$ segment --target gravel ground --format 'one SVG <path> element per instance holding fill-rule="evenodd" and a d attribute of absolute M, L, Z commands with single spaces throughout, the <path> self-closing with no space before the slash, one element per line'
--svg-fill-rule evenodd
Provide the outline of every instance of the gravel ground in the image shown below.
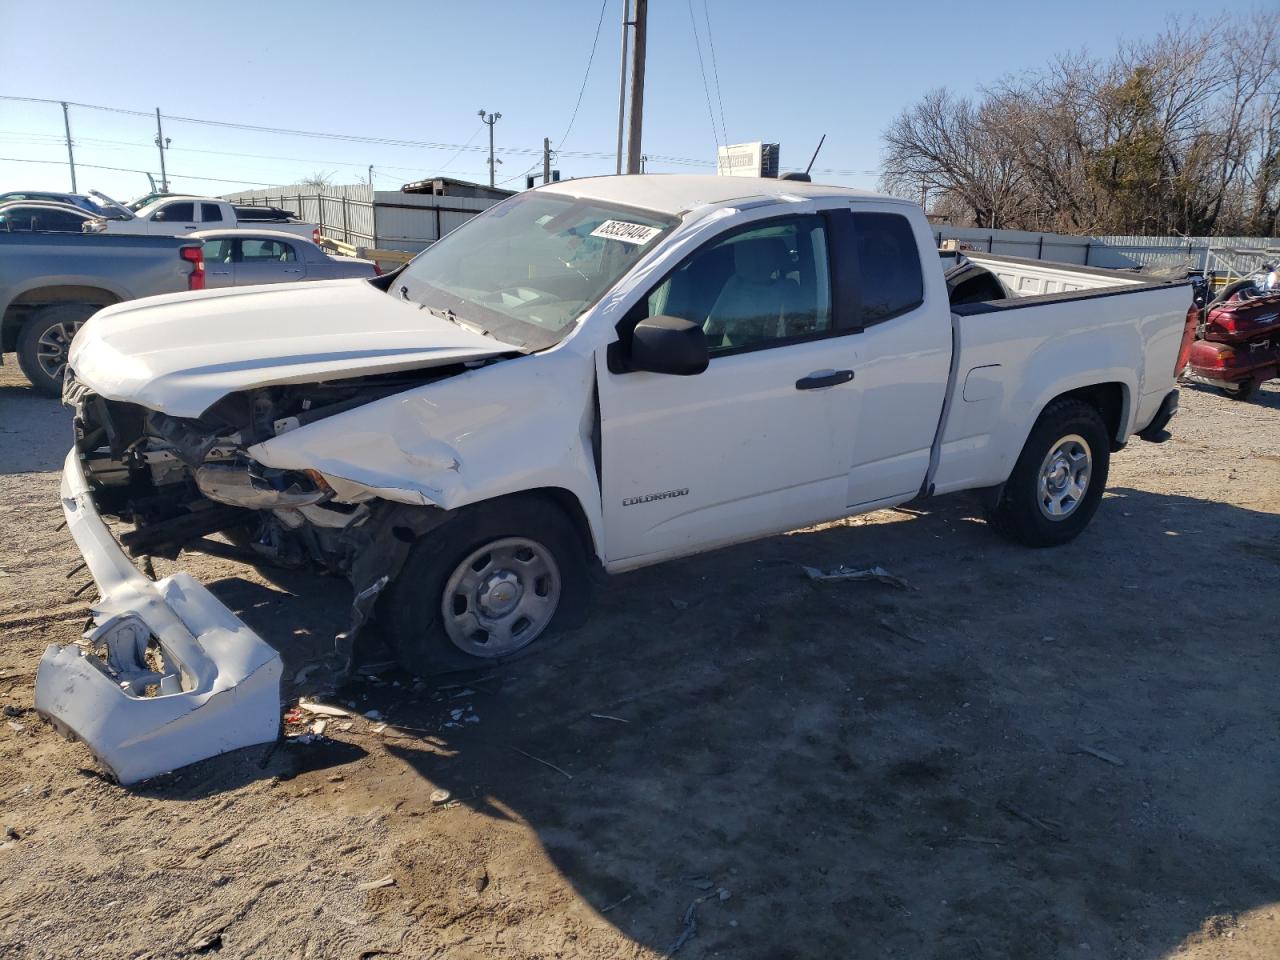
<path fill-rule="evenodd" d="M 679 957 L 1274 958 L 1280 955 L 1280 741 L 1275 680 L 1280 661 L 1280 383 L 1247 405 L 1189 388 L 1169 444 L 1135 443 L 1114 458 L 1109 492 L 1092 527 L 1069 547 L 1031 552 L 997 538 L 965 497 L 853 519 L 618 577 L 599 593 L 588 625 L 518 663 L 462 683 L 422 685 L 393 670 L 351 683 L 337 699 L 384 715 L 389 727 L 359 715 L 312 744 L 249 748 L 125 790 L 100 775 L 83 745 L 64 742 L 31 710 L 35 667 L 45 645 L 74 638 L 89 609 L 77 552 L 60 523 L 57 470 L 68 443 L 68 414 L 53 401 L 33 395 L 9 361 L 0 370 L 0 815 L 0 957 L 525 958 L 665 957 L 689 930 Z M 179 561 L 283 652 L 288 679 L 329 646 L 351 595 L 338 580 L 276 576 L 223 560 L 184 555 Z M 882 564 L 912 586 L 808 583 L 799 564 Z M 313 675 L 286 688 L 292 698 L 325 679 Z M 373 631 L 365 660 L 385 660 Z"/>

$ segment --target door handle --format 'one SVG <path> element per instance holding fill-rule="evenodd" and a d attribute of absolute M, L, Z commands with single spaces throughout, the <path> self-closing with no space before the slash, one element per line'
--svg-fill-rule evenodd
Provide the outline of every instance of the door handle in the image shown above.
<path fill-rule="evenodd" d="M 282 272 L 289 273 L 300 273 L 303 271 L 299 268 L 285 268 Z"/>
<path fill-rule="evenodd" d="M 225 276 L 230 275 L 230 271 L 208 271 L 210 276 Z"/>
<path fill-rule="evenodd" d="M 805 390 L 820 389 L 838 385 L 849 382 L 854 379 L 854 370 L 835 371 L 831 370 L 814 371 L 802 379 L 796 381 L 795 386 L 797 390 Z"/>

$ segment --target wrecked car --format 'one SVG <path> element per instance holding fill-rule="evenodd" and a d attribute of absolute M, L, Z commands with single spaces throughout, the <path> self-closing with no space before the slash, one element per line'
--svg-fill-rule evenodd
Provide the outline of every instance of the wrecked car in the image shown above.
<path fill-rule="evenodd" d="M 616 572 L 934 494 L 981 488 L 997 528 L 1027 545 L 1048 546 L 1075 538 L 1098 508 L 1111 455 L 1134 433 L 1157 441 L 1176 410 L 1175 367 L 1191 294 L 1186 283 L 976 254 L 968 258 L 992 275 L 993 299 L 952 302 L 924 212 L 906 201 L 802 182 L 713 177 L 635 176 L 573 180 L 529 191 L 497 204 L 386 277 L 174 294 L 106 308 L 88 322 L 73 344 L 63 397 L 75 410 L 75 443 L 66 460 L 62 498 L 70 527 L 102 594 L 84 642 L 47 652 L 37 680 L 37 707 L 127 777 L 168 768 L 179 754 L 161 749 L 198 715 L 226 734 L 201 741 L 206 754 L 275 737 L 279 666 L 266 643 L 187 576 L 151 583 L 129 559 L 201 551 L 255 562 L 324 568 L 349 578 L 355 597 L 344 645 L 375 615 L 404 667 L 421 675 L 505 658 L 584 616 L 592 571 Z M 105 515 L 133 525 L 116 543 L 101 521 Z"/>

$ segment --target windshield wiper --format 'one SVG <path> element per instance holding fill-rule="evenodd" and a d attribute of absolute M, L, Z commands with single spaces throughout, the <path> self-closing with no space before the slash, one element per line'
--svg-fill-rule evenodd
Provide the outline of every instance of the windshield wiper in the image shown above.
<path fill-rule="evenodd" d="M 497 339 L 488 329 L 458 317 L 451 308 L 439 308 L 422 305 L 434 315 L 464 329 L 493 339 Z"/>

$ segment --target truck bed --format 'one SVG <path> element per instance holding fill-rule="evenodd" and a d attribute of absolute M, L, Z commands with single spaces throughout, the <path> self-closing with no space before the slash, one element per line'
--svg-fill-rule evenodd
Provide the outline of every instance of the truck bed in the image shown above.
<path fill-rule="evenodd" d="M 1101 379 L 1114 407 L 1113 444 L 1118 446 L 1153 419 L 1168 392 L 1191 299 L 1190 280 L 1154 281 L 1140 274 L 984 254 L 966 254 L 971 261 L 997 274 L 1013 296 L 952 306 L 953 336 L 952 382 L 956 385 L 943 413 L 930 476 L 934 493 L 995 485 L 1007 478 L 1035 418 L 1051 398 L 1078 388 L 1095 388 Z"/>

